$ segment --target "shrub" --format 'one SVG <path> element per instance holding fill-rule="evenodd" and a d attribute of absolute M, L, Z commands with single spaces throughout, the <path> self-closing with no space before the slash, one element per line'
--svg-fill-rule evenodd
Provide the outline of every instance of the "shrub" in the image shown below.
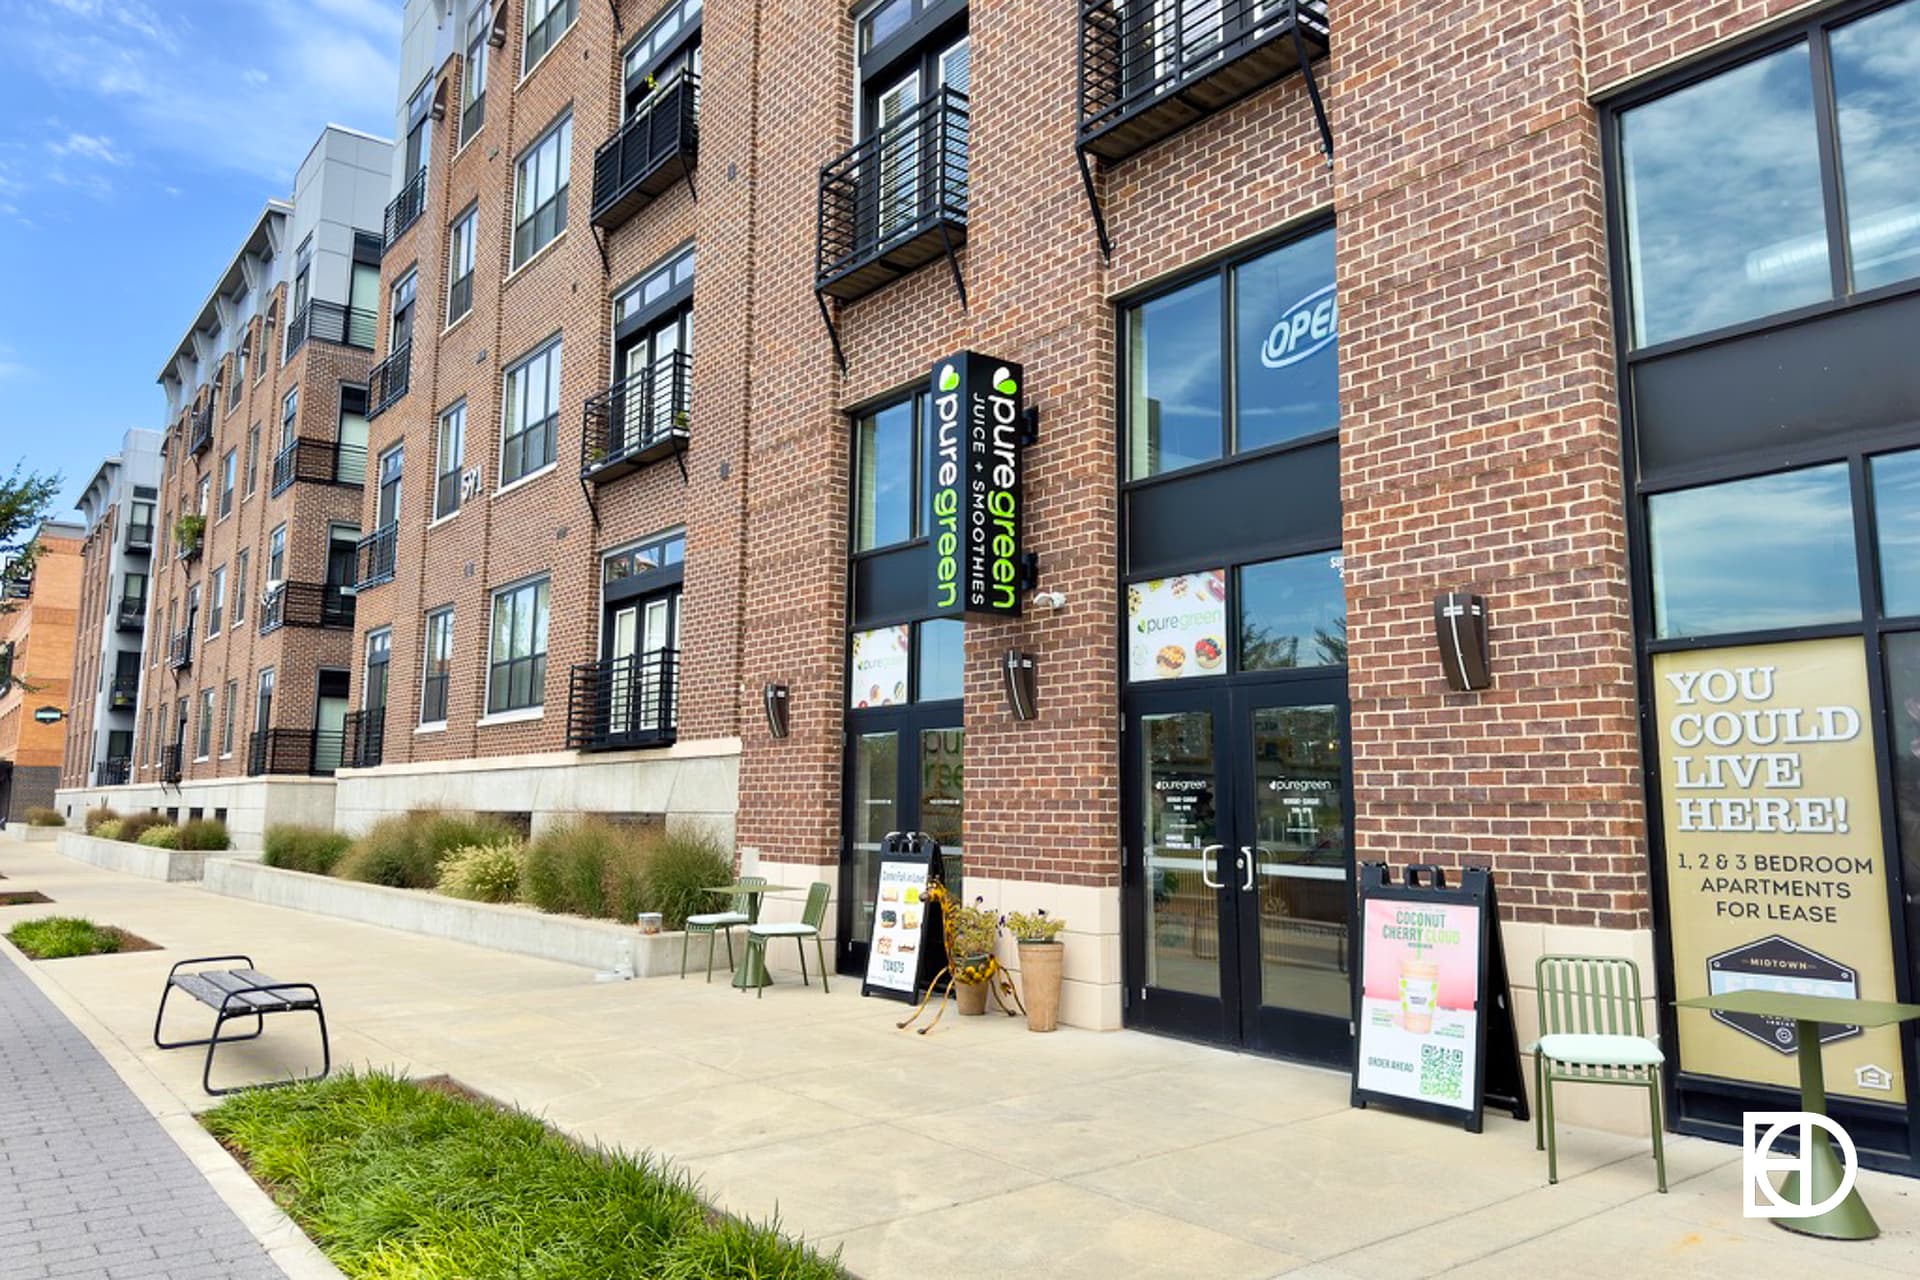
<path fill-rule="evenodd" d="M 650 848 L 646 834 L 593 816 L 581 816 L 551 828 L 527 844 L 523 872 L 523 898 L 546 912 L 630 920 L 645 906 L 644 871 Z"/>
<path fill-rule="evenodd" d="M 99 824 L 93 829 L 92 834 L 99 838 L 107 840 L 119 840 L 121 836 L 122 822 L 118 819 L 109 819 Z"/>
<path fill-rule="evenodd" d="M 510 829 L 498 820 L 474 814 L 460 814 L 431 810 L 416 810 L 381 820 L 360 837 L 337 865 L 333 873 L 348 879 L 400 888 L 434 888 L 439 879 L 439 864 L 449 853 L 467 846 L 508 843 L 515 839 Z"/>
<path fill-rule="evenodd" d="M 478 902 L 505 903 L 516 901 L 520 892 L 522 850 L 517 844 L 502 843 L 470 846 L 456 850 L 441 862 L 439 890 L 451 896 Z"/>
<path fill-rule="evenodd" d="M 348 834 L 327 828 L 294 824 L 279 824 L 268 828 L 264 835 L 263 864 L 272 867 L 323 875 L 331 874 L 353 843 Z"/>
<path fill-rule="evenodd" d="M 715 895 L 708 891 L 713 886 L 729 883 L 733 877 L 731 853 L 706 827 L 672 829 L 656 839 L 647 863 L 644 896 L 650 910 L 662 912 L 664 929 L 683 929 L 686 915 L 715 909 Z"/>
<path fill-rule="evenodd" d="M 83 821 L 86 834 L 99 835 L 99 829 L 103 824 L 117 820 L 120 816 L 115 810 L 108 806 L 104 805 L 86 810 Z"/>
<path fill-rule="evenodd" d="M 48 917 L 19 924 L 6 935 L 10 941 L 33 960 L 48 960 L 142 949 L 150 945 L 115 927 L 98 925 L 82 917 Z"/>
<path fill-rule="evenodd" d="M 223 851 L 231 848 L 232 844 L 226 824 L 218 819 L 204 819 L 187 822 L 179 828 L 177 848 L 190 851 Z"/>
<path fill-rule="evenodd" d="M 168 823 L 163 823 L 148 827 L 139 834 L 136 842 L 143 846 L 173 850 L 180 849 L 181 828 Z"/>
<path fill-rule="evenodd" d="M 25 816 L 28 825 L 36 827 L 62 827 L 66 825 L 65 819 L 57 809 L 43 806 L 36 806 L 28 809 Z"/>
<path fill-rule="evenodd" d="M 136 813 L 121 820 L 118 838 L 121 842 L 136 843 L 144 832 L 152 828 L 169 824 L 163 815 L 156 813 Z"/>

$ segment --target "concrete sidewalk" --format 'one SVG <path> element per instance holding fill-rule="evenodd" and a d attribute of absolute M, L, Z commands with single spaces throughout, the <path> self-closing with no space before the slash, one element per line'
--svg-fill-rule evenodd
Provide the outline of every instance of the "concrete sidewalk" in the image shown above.
<path fill-rule="evenodd" d="M 35 973 L 91 1016 L 185 1106 L 202 1107 L 196 1055 L 151 1048 L 151 1013 L 168 965 L 186 955 L 244 950 L 275 976 L 319 983 L 335 1033 L 335 1060 L 447 1075 L 517 1104 L 584 1138 L 659 1152 L 695 1173 L 716 1203 L 737 1214 L 771 1214 L 866 1278 L 1049 1275 L 1408 1277 L 1470 1269 L 1475 1276 L 1743 1275 L 1768 1270 L 1860 1277 L 1920 1274 L 1920 1182 L 1866 1173 L 1860 1183 L 1886 1234 L 1870 1244 L 1822 1244 L 1740 1217 L 1738 1151 L 1720 1144 L 1669 1137 L 1670 1195 L 1656 1195 L 1647 1144 L 1587 1130 L 1562 1131 L 1562 1183 L 1549 1188 L 1530 1126 L 1491 1116 L 1483 1134 L 1348 1105 L 1346 1077 L 1135 1033 L 1031 1035 L 1018 1020 L 946 1018 L 929 1038 L 893 1030 L 903 1006 L 858 998 L 856 983 L 836 981 L 831 997 L 787 974 L 762 1000 L 692 977 L 596 986 L 585 971 L 125 877 L 62 859 L 49 848 L 0 844 L 0 874 L 58 900 L 55 906 L 0 909 L 0 925 L 58 910 L 128 927 L 165 951 L 40 964 Z M 311 1029 L 294 1019 L 233 1056 L 232 1069 L 305 1069 Z"/>

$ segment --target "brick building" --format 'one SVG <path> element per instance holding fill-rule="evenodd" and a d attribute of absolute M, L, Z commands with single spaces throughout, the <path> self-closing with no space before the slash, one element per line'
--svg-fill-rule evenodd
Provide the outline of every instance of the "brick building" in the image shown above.
<path fill-rule="evenodd" d="M 0 820 L 22 822 L 28 808 L 54 805 L 69 733 L 66 710 L 75 673 L 75 643 L 81 598 L 83 526 L 64 521 L 44 520 L 35 535 L 32 570 L 23 574 L 17 564 L 0 573 L 0 592 L 4 592 L 8 610 L 0 613 Z M 49 721 L 36 714 L 49 709 L 60 714 Z"/>
<path fill-rule="evenodd" d="M 74 680 L 60 788 L 67 789 L 130 783 L 147 619 L 147 602 L 158 516 L 161 434 L 135 428 L 126 433 L 120 451 L 103 461 L 77 503 L 87 530 L 82 552 L 83 572 L 74 657 Z"/>

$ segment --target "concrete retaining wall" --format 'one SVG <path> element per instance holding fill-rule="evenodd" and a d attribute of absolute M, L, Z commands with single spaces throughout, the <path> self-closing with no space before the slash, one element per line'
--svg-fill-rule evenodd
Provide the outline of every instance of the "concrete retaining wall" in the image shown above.
<path fill-rule="evenodd" d="M 547 914 L 524 907 L 469 902 L 423 891 L 396 889 L 269 867 L 250 861 L 215 856 L 206 862 L 204 884 L 211 892 L 375 925 L 600 970 L 614 969 L 629 958 L 638 977 L 654 976 L 678 972 L 683 935 L 675 932 L 643 937 L 632 927 L 613 922 Z"/>
<path fill-rule="evenodd" d="M 162 881 L 183 882 L 200 881 L 209 855 L 205 852 L 176 851 L 93 837 L 80 832 L 68 830 L 58 832 L 57 851 L 63 855 L 102 868 Z"/>
<path fill-rule="evenodd" d="M 222 810 L 236 850 L 260 850 L 265 828 L 280 823 L 327 826 L 333 825 L 335 784 L 332 778 L 264 776 L 185 781 L 177 786 L 143 783 L 120 786 L 66 789 L 58 793 L 56 805 L 76 827 L 83 821 L 86 810 L 105 804 L 125 816 L 150 811 L 174 815 L 184 823 L 199 809 L 199 816 L 212 819 Z"/>
<path fill-rule="evenodd" d="M 9 839 L 23 843 L 53 843 L 61 833 L 62 828 L 52 827 L 32 827 L 23 822 L 10 822 L 0 834 Z"/>

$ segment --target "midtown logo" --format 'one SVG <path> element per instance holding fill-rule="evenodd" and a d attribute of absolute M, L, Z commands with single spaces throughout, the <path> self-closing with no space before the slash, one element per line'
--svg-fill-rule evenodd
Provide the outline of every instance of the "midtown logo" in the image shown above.
<path fill-rule="evenodd" d="M 1020 512 L 1023 473 L 1022 442 L 1022 374 L 1021 367 L 969 352 L 936 363 L 932 371 L 934 438 L 928 461 L 932 518 L 933 608 L 943 615 L 1013 616 L 1019 613 L 1021 549 Z"/>

